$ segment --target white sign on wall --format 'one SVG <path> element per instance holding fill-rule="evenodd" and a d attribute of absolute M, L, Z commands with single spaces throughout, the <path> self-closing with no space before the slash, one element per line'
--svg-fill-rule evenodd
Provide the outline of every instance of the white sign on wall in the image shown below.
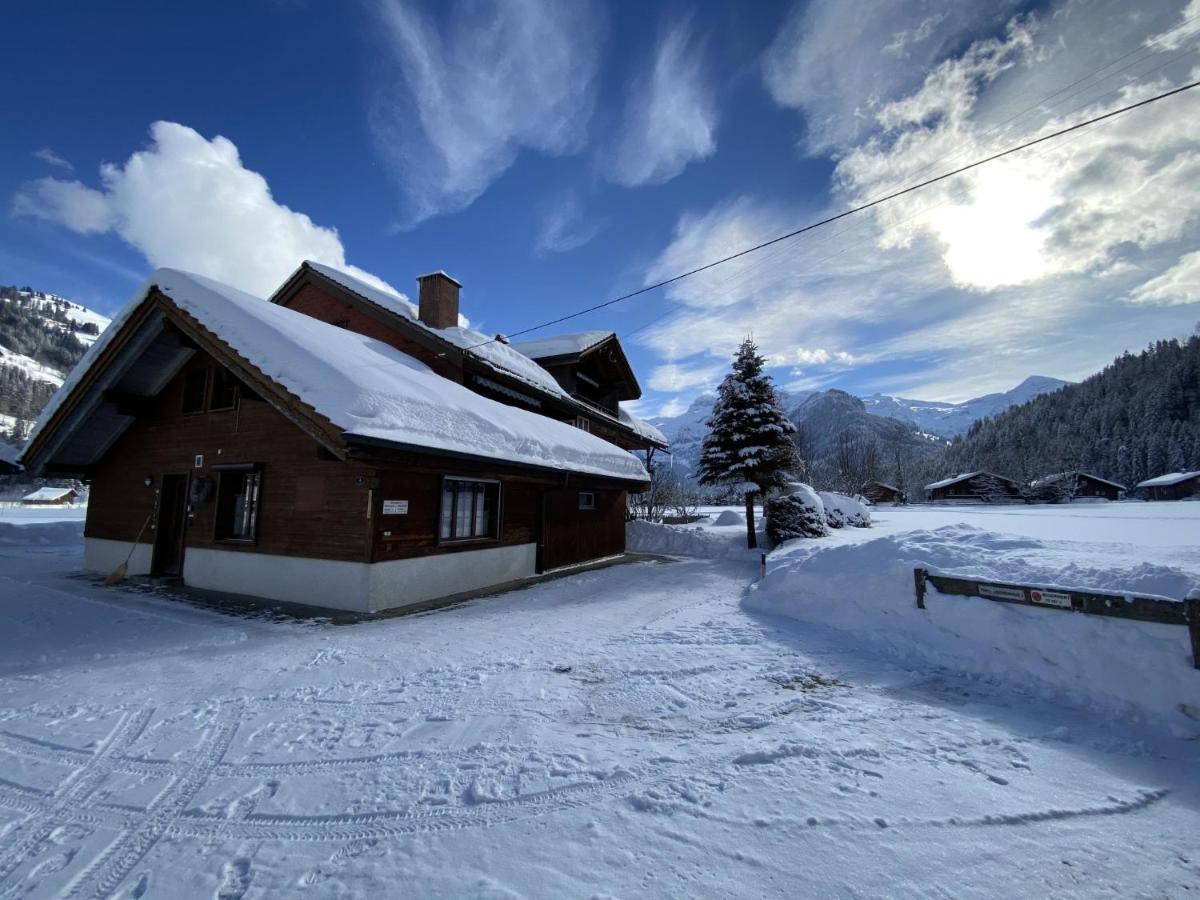
<path fill-rule="evenodd" d="M 382 515 L 407 515 L 409 507 L 409 500 L 383 500 Z"/>

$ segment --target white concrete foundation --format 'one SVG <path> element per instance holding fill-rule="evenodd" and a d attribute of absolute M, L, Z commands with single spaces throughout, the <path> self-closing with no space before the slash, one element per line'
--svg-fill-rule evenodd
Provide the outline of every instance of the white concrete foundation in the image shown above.
<path fill-rule="evenodd" d="M 145 575 L 150 573 L 153 553 L 153 543 L 139 543 L 135 545 L 129 542 L 87 537 L 84 543 L 84 568 L 88 571 L 108 575 L 129 557 L 128 575 Z M 130 557 L 131 548 L 133 552 Z"/>
<path fill-rule="evenodd" d="M 536 544 L 480 549 L 372 564 L 191 547 L 185 550 L 183 584 L 196 588 L 265 598 L 279 601 L 367 613 L 400 607 L 513 581 L 536 573 Z"/>
<path fill-rule="evenodd" d="M 184 558 L 183 583 L 190 587 L 259 597 L 274 600 L 359 612 L 369 612 L 369 564 L 193 547 L 187 547 Z"/>
<path fill-rule="evenodd" d="M 404 606 L 513 581 L 536 574 L 536 543 L 464 551 L 371 564 L 370 601 L 372 612 Z"/>

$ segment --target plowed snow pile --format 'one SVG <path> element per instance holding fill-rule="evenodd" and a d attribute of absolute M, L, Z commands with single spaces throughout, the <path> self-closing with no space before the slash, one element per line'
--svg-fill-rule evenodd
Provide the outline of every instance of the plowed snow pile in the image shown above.
<path fill-rule="evenodd" d="M 1113 709 L 1125 715 L 1162 720 L 1180 734 L 1200 733 L 1200 672 L 1193 668 L 1189 633 L 1184 627 L 1103 618 L 956 596 L 943 596 L 930 586 L 924 611 L 915 606 L 913 568 L 985 580 L 1158 596 L 1178 601 L 1200 585 L 1196 571 L 1131 559 L 1121 546 L 1001 535 L 965 523 L 928 530 L 909 531 L 851 545 L 832 546 L 816 541 L 788 541 L 769 557 L 767 579 L 752 588 L 745 602 L 750 608 L 849 631 L 890 653 L 1017 684 L 1055 699 Z"/>

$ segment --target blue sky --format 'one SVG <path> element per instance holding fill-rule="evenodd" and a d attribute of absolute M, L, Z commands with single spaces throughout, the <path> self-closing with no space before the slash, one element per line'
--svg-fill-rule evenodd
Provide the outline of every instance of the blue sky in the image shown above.
<path fill-rule="evenodd" d="M 415 275 L 442 267 L 464 282 L 464 311 L 481 330 L 512 332 L 641 286 L 1064 123 L 1200 77 L 1200 1 L 1019 3 L 847 2 L 592 4 L 585 2 L 264 2 L 203 4 L 23 4 L 4 11 L 8 78 L 0 88 L 8 129 L 1 147 L 0 282 L 29 283 L 112 313 L 156 264 L 191 269 L 264 295 L 305 256 L 356 269 L 411 294 Z M 739 338 L 753 332 L 781 385 L 959 399 L 1011 386 L 1030 373 L 1081 378 L 1127 348 L 1189 332 L 1200 316 L 1200 100 L 1191 93 L 1040 150 L 565 326 L 571 330 L 610 328 L 622 335 L 646 390 L 640 414 L 671 413 L 719 379 Z"/>

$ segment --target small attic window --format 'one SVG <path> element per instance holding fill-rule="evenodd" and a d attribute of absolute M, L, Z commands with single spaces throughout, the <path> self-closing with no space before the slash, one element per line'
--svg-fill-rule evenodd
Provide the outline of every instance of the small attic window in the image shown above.
<path fill-rule="evenodd" d="M 212 379 L 211 395 L 209 407 L 210 411 L 234 409 L 237 403 L 239 382 L 233 374 L 221 366 L 216 370 Z"/>
<path fill-rule="evenodd" d="M 207 368 L 193 369 L 185 375 L 183 393 L 182 414 L 187 415 L 196 414 L 204 412 L 209 372 Z"/>

